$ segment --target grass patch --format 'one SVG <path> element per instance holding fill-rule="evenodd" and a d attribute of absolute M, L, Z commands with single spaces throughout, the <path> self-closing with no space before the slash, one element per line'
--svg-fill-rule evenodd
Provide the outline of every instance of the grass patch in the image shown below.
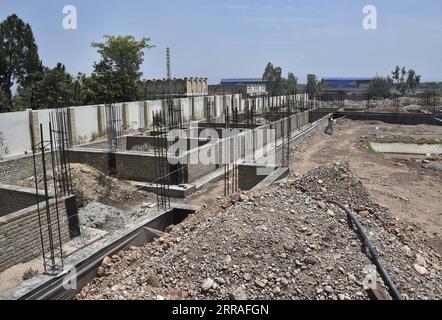
<path fill-rule="evenodd" d="M 364 146 L 369 154 L 376 155 L 377 155 L 381 154 L 374 149 L 369 141 L 368 141 L 364 143 Z"/>
<path fill-rule="evenodd" d="M 31 267 L 29 268 L 23 273 L 22 278 L 23 281 L 27 280 L 32 278 L 38 274 L 38 270 L 34 269 Z"/>
<path fill-rule="evenodd" d="M 377 138 L 372 142 L 383 143 L 397 143 L 416 144 L 420 145 L 427 144 L 442 144 L 442 141 L 439 139 L 434 139 L 436 138 L 430 139 L 417 139 L 419 140 L 409 137 L 400 137 L 396 138 L 390 137 L 387 137 L 383 138 Z"/>
<path fill-rule="evenodd" d="M 93 132 L 91 135 L 91 137 L 90 141 L 94 141 L 99 138 L 99 134 L 97 132 Z"/>
<path fill-rule="evenodd" d="M 81 189 L 76 186 L 74 186 L 74 194 L 76 195 L 76 199 L 78 208 L 80 208 L 84 207 L 89 203 L 91 202 L 91 199 L 84 193 L 82 189 Z"/>

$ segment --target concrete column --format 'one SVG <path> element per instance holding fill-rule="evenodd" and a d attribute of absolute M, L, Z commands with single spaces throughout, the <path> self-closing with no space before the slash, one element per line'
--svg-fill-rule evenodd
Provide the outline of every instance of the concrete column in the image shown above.
<path fill-rule="evenodd" d="M 195 117 L 195 101 L 194 97 L 190 97 L 187 99 L 190 99 L 191 107 L 191 115 L 190 119 L 192 120 L 196 120 Z"/>
<path fill-rule="evenodd" d="M 72 145 L 75 145 L 77 142 L 76 123 L 75 110 L 75 108 L 71 107 L 70 107 L 68 109 L 68 126 L 69 140 L 70 140 Z"/>
<path fill-rule="evenodd" d="M 99 136 L 103 136 L 106 132 L 105 113 L 105 107 L 101 105 L 99 105 L 95 108 L 97 108 L 97 116 L 98 128 L 98 132 Z"/>
<path fill-rule="evenodd" d="M 123 103 L 122 108 L 122 115 L 123 125 L 123 129 L 128 129 L 129 125 L 129 110 L 128 105 L 127 103 Z"/>
<path fill-rule="evenodd" d="M 205 119 L 207 120 L 207 116 L 208 114 L 207 112 L 209 104 L 210 98 L 210 96 L 204 96 L 203 103 L 203 114 Z"/>
<path fill-rule="evenodd" d="M 218 107 L 218 100 L 216 94 L 214 97 L 214 108 L 212 117 L 217 117 L 218 115 L 218 111 L 217 113 Z"/>
<path fill-rule="evenodd" d="M 40 143 L 41 141 L 40 136 L 39 119 L 39 115 L 38 111 L 33 111 L 30 109 L 28 109 L 29 115 L 30 134 L 31 138 L 31 144 L 33 140 L 34 145 Z"/>
<path fill-rule="evenodd" d="M 147 101 L 144 101 L 143 106 L 144 125 L 145 128 L 148 128 L 149 126 L 149 114 L 150 114 L 149 110 L 149 106 Z"/>

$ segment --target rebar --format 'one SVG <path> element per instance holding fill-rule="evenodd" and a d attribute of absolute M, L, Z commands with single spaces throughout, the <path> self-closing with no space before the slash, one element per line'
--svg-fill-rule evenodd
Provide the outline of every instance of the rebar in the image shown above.
<path fill-rule="evenodd" d="M 169 167 L 167 159 L 167 137 L 165 134 L 165 126 L 161 111 L 152 112 L 153 126 L 152 135 L 153 139 L 154 159 L 156 176 L 155 183 L 156 187 L 157 205 L 158 210 L 166 210 L 170 208 L 170 199 L 169 195 L 170 183 Z"/>
<path fill-rule="evenodd" d="M 36 143 L 33 136 L 31 136 L 36 202 L 40 236 L 41 240 L 41 248 L 45 273 L 52 275 L 59 273 L 64 267 L 61 229 L 60 218 L 59 197 L 73 194 L 72 181 L 68 153 L 68 149 L 70 145 L 69 137 L 67 131 L 67 110 L 59 108 L 51 112 L 49 116 L 49 140 L 45 140 L 43 125 L 40 123 L 40 142 Z M 41 168 L 41 173 L 43 184 L 43 195 L 40 195 L 39 182 L 39 172 L 38 168 Z M 49 196 L 49 187 L 48 182 L 51 180 L 53 184 L 53 195 Z M 41 166 L 37 166 L 37 160 L 39 156 L 41 159 Z M 48 176 L 48 164 L 52 173 L 52 177 Z M 43 201 L 44 205 L 40 205 Z"/>
<path fill-rule="evenodd" d="M 112 104 L 105 104 L 106 118 L 107 138 L 108 144 L 108 148 L 110 152 L 122 151 L 123 124 L 122 115 L 122 105 Z"/>

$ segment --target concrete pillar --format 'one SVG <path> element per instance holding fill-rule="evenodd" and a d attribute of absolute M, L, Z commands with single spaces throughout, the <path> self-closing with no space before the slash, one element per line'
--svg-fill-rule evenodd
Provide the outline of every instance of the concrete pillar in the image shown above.
<path fill-rule="evenodd" d="M 95 108 L 97 108 L 97 116 L 98 128 L 98 132 L 99 136 L 103 136 L 106 132 L 105 112 L 105 108 L 103 105 L 99 105 Z"/>
<path fill-rule="evenodd" d="M 122 108 L 122 112 L 123 128 L 124 130 L 128 129 L 129 125 L 129 112 L 128 103 L 123 103 Z"/>
<path fill-rule="evenodd" d="M 145 128 L 148 128 L 149 126 L 149 114 L 150 114 L 149 110 L 149 106 L 147 101 L 144 101 L 143 106 L 144 125 Z"/>
<path fill-rule="evenodd" d="M 71 107 L 69 107 L 68 110 L 68 130 L 69 140 L 70 140 L 72 145 L 78 144 L 77 143 L 76 122 L 75 112 L 75 108 Z"/>
<path fill-rule="evenodd" d="M 219 106 L 218 104 L 218 100 L 216 94 L 214 97 L 214 108 L 212 117 L 216 117 L 218 116 L 218 112 L 217 111 Z"/>
<path fill-rule="evenodd" d="M 226 109 L 229 104 L 228 101 L 228 97 L 227 95 L 223 95 L 223 100 L 222 109 L 220 111 L 221 114 L 223 114 L 223 118 L 225 119 L 225 115 Z M 230 111 L 227 111 L 227 113 L 230 113 Z"/>
<path fill-rule="evenodd" d="M 41 142 L 40 136 L 39 119 L 39 115 L 38 111 L 33 111 L 30 109 L 28 109 L 29 115 L 30 134 L 31 138 L 31 144 L 33 140 L 34 145 L 35 145 Z"/>
<path fill-rule="evenodd" d="M 203 103 L 203 114 L 205 119 L 207 120 L 208 113 L 208 109 L 210 98 L 210 96 L 204 96 Z M 195 120 L 197 120 L 196 118 Z"/>
<path fill-rule="evenodd" d="M 188 98 L 189 100 L 190 98 L 191 108 L 191 115 L 190 119 L 192 120 L 196 120 L 195 113 L 195 100 L 193 96 Z"/>

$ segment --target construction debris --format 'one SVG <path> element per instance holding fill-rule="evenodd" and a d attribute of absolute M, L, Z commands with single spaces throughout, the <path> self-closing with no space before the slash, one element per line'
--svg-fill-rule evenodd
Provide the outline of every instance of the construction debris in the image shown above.
<path fill-rule="evenodd" d="M 373 266 L 363 244 L 343 210 L 327 202 L 329 198 L 337 200 L 359 213 L 359 219 L 377 250 L 383 263 L 404 299 L 438 299 L 442 293 L 441 256 L 426 246 L 423 239 L 416 233 L 392 218 L 388 210 L 373 203 L 361 182 L 354 177 L 346 162 L 337 162 L 311 171 L 299 180 L 289 178 L 287 182 L 256 191 L 221 199 L 217 205 L 192 215 L 158 239 L 140 248 L 133 247 L 108 261 L 100 270 L 100 276 L 84 287 L 77 299 L 156 299 L 158 295 L 166 299 L 289 299 L 315 299 L 326 300 L 369 299 L 373 289 L 388 292 L 379 275 L 373 274 Z M 158 279 L 158 284 L 150 285 L 146 279 L 148 274 L 155 274 Z"/>

